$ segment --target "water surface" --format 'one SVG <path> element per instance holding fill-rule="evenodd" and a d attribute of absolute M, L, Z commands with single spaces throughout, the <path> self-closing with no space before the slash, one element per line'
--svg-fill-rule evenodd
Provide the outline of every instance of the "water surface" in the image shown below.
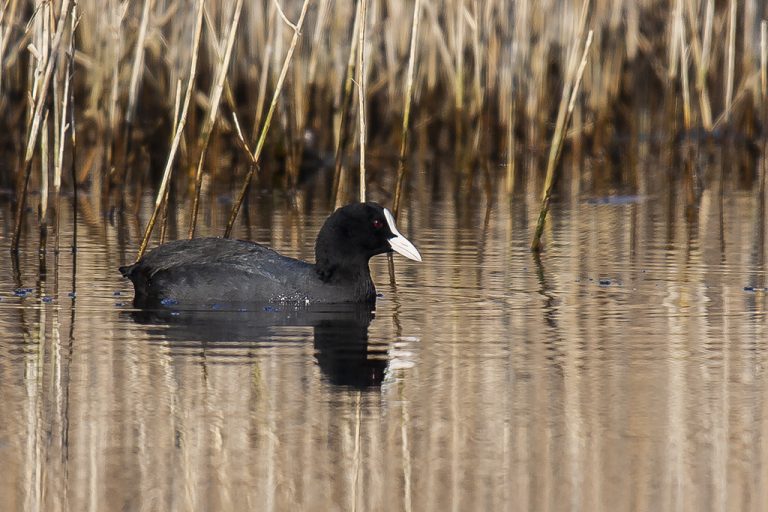
<path fill-rule="evenodd" d="M 546 235 L 546 251 L 537 259 L 528 250 L 537 205 L 535 187 L 507 196 L 504 187 L 466 197 L 436 185 L 409 199 L 400 229 L 422 252 L 424 264 L 395 257 L 392 281 L 386 256 L 371 262 L 380 297 L 375 312 L 316 310 L 279 306 L 269 310 L 141 313 L 131 307 L 132 289 L 115 269 L 133 258 L 152 200 L 151 194 L 113 214 L 101 212 L 97 200 L 81 199 L 76 255 L 70 251 L 73 222 L 69 206 L 63 211 L 60 255 L 47 251 L 45 275 L 41 275 L 35 227 L 29 223 L 18 266 L 3 263 L 0 279 L 0 439 L 2 510 L 532 510 L 678 510 L 768 510 L 768 414 L 766 362 L 765 198 L 751 188 L 709 181 L 693 203 L 671 189 L 655 190 L 652 179 L 635 190 L 595 194 L 574 190 L 558 197 Z M 318 198 L 302 197 L 294 209 L 284 197 L 257 194 L 238 235 L 268 244 L 289 255 L 311 259 L 315 235 L 329 211 Z M 202 234 L 221 234 L 228 206 L 226 198 L 204 205 Z M 0 254 L 9 255 L 11 205 L 0 204 Z M 172 217 L 171 237 L 184 236 L 184 205 Z"/>

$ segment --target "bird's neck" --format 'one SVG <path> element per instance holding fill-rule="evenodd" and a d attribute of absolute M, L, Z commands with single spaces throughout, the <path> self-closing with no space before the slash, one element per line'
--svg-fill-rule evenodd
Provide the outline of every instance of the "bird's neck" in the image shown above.
<path fill-rule="evenodd" d="M 347 288 L 353 288 L 352 292 L 357 300 L 374 300 L 376 291 L 371 277 L 367 259 L 363 260 L 345 260 L 341 263 L 330 263 L 321 259 L 315 265 L 315 271 L 322 282 L 331 286 L 337 286 Z"/>

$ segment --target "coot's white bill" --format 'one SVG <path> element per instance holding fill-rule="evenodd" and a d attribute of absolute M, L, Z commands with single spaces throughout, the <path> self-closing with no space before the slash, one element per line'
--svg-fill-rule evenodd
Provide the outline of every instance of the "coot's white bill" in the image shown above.
<path fill-rule="evenodd" d="M 395 220 L 392 214 L 388 209 L 384 208 L 384 213 L 389 229 L 395 236 L 388 241 L 393 250 L 410 259 L 421 262 L 422 260 L 421 255 L 414 245 L 399 232 L 395 224 Z"/>

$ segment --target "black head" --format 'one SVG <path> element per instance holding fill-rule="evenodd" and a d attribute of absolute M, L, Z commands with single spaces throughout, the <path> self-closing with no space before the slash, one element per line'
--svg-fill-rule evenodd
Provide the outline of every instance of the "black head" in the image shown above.
<path fill-rule="evenodd" d="M 355 269 L 364 266 L 367 272 L 368 260 L 375 255 L 395 251 L 417 261 L 422 261 L 418 251 L 396 228 L 394 218 L 388 210 L 373 202 L 353 203 L 337 209 L 325 222 L 318 235 L 315 249 L 318 272 L 325 281 L 333 272 L 341 268 Z"/>

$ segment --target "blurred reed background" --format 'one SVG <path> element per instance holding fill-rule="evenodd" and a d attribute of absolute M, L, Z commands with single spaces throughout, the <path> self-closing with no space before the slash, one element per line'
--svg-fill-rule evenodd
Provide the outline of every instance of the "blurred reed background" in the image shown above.
<path fill-rule="evenodd" d="M 3 297 L 0 354 L 0 449 L 8 477 L 0 479 L 0 496 L 7 509 L 133 509 L 159 502 L 180 508 L 368 509 L 396 506 L 401 509 L 525 510 L 767 510 L 765 353 L 765 132 L 768 4 L 760 0 L 472 0 L 356 1 L 243 0 L 0 0 L 0 195 L 13 194 L 15 206 L 0 200 L 0 245 L 5 251 L 12 233 L 23 255 L 45 248 L 49 230 L 63 249 L 82 231 L 79 255 L 60 259 L 46 281 L 45 259 L 0 273 L 1 291 L 34 285 L 34 298 Z M 379 394 L 325 385 L 310 331 L 285 331 L 245 344 L 198 345 L 136 322 L 120 305 L 132 291 L 116 271 L 156 217 L 153 241 L 194 235 L 194 209 L 202 211 L 197 234 L 216 235 L 229 223 L 234 235 L 265 242 L 294 257 L 311 258 L 313 237 L 325 216 L 318 206 L 358 198 L 361 155 L 365 156 L 367 195 L 390 205 L 403 184 L 403 230 L 431 260 L 399 274 L 399 283 L 376 280 L 384 293 L 368 338 L 378 358 L 385 350 L 390 373 Z M 549 225 L 550 252 L 533 264 L 525 246 L 545 189 L 561 191 Z M 232 227 L 232 213 L 248 180 L 266 194 Z M 294 216 L 291 201 L 313 213 Z M 373 273 L 384 276 L 386 261 L 377 261 Z M 366 108 L 363 138 L 357 111 Z"/>
<path fill-rule="evenodd" d="M 511 194 L 526 179 L 546 179 L 547 202 L 561 152 L 576 161 L 617 158 L 617 141 L 650 137 L 660 145 L 689 147 L 724 143 L 758 159 L 768 94 L 767 5 L 757 0 L 544 0 L 348 1 L 136 0 L 3 0 L 0 4 L 0 121 L 2 125 L 0 187 L 15 191 L 16 209 L 15 247 L 29 207 L 37 214 L 43 248 L 49 223 L 55 225 L 62 189 L 99 197 L 104 211 L 129 201 L 130 193 L 149 185 L 158 198 L 143 241 L 145 245 L 171 191 L 190 205 L 187 235 L 194 236 L 199 199 L 216 179 L 244 189 L 254 176 L 267 188 L 295 191 L 304 173 L 323 166 L 335 169 L 327 178 L 330 204 L 357 197 L 355 186 L 377 181 L 397 205 L 412 155 L 419 153 L 433 179 L 458 178 L 490 188 L 502 183 Z M 614 179 L 632 183 L 633 176 L 618 171 Z M 236 200 L 227 231 L 231 230 L 240 202 Z M 363 172 L 366 152 L 373 172 Z M 680 173 L 696 174 L 680 164 Z M 446 157 L 452 165 L 435 165 Z"/>

